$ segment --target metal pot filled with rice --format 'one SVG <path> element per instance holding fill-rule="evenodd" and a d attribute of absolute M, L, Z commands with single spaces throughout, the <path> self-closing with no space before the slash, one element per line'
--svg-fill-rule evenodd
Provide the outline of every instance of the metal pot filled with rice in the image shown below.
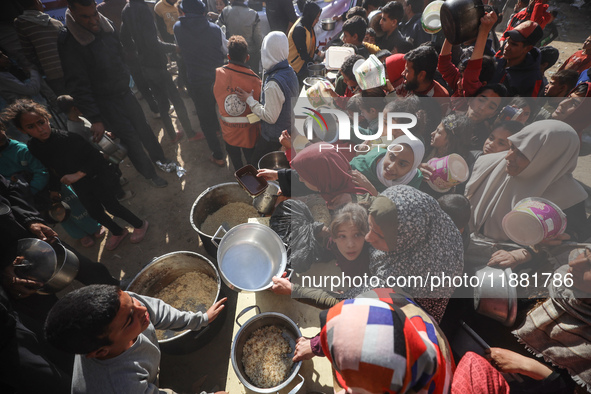
<path fill-rule="evenodd" d="M 228 230 L 240 224 L 247 223 L 249 218 L 258 217 L 260 216 L 256 209 L 252 206 L 252 197 L 236 182 L 229 182 L 210 187 L 201 193 L 193 204 L 190 215 L 191 225 L 198 234 L 207 253 L 213 257 L 216 257 L 217 251 L 217 247 L 212 241 L 218 229 L 223 223 L 227 224 Z M 215 237 L 216 242 L 220 242 L 224 232 Z"/>
<path fill-rule="evenodd" d="M 140 271 L 128 285 L 127 290 L 140 294 L 160 299 L 179 310 L 204 313 L 220 298 L 221 282 L 219 273 L 214 264 L 202 255 L 188 251 L 179 251 L 166 254 L 155 259 Z M 207 341 L 211 335 L 206 334 L 219 332 L 217 325 L 223 324 L 224 319 L 222 315 L 211 324 L 197 331 L 186 330 L 182 331 L 162 330 L 155 330 L 161 349 L 166 352 L 173 353 L 188 352 Z"/>
<path fill-rule="evenodd" d="M 231 352 L 231 360 L 234 371 L 241 382 L 249 390 L 263 394 L 274 393 L 286 387 L 296 377 L 301 366 L 301 361 L 294 363 L 292 359 L 294 354 L 297 339 L 302 336 L 298 326 L 288 317 L 278 312 L 267 312 L 257 314 L 241 326 L 233 342 Z M 245 312 L 254 307 L 249 307 L 242 311 L 235 320 L 239 326 L 238 320 Z M 296 392 L 303 384 L 303 379 L 300 374 L 301 381 L 291 392 Z"/>

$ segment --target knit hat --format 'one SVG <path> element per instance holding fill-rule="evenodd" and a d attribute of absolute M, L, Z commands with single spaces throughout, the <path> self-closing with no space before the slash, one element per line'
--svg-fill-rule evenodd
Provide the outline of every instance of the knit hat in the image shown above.
<path fill-rule="evenodd" d="M 206 7 L 202 0 L 182 0 L 180 3 L 180 9 L 186 14 L 193 14 L 202 15 L 206 12 Z"/>

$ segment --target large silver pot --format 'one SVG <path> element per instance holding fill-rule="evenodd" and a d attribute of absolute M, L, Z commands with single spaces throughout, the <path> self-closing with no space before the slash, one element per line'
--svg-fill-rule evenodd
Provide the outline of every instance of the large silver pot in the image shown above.
<path fill-rule="evenodd" d="M 322 78 L 326 77 L 327 70 L 325 65 L 320 63 L 316 64 L 311 62 L 307 64 L 308 74 L 311 77 L 322 77 Z"/>
<path fill-rule="evenodd" d="M 190 221 L 191 225 L 198 234 L 202 242 L 205 249 L 209 255 L 215 258 L 217 253 L 217 245 L 211 242 L 215 234 L 207 234 L 201 231 L 201 226 L 208 216 L 214 213 L 225 205 L 236 202 L 242 202 L 248 204 L 252 204 L 252 197 L 244 191 L 240 185 L 236 182 L 229 182 L 216 185 L 208 188 L 199 195 L 193 204 L 190 215 Z M 219 242 L 222 238 L 217 236 L 216 241 Z"/>
<path fill-rule="evenodd" d="M 57 262 L 56 270 L 52 276 L 38 292 L 41 294 L 50 294 L 59 292 L 68 286 L 74 279 L 77 275 L 79 270 L 79 259 L 73 252 L 66 248 L 58 241 L 51 244 L 56 254 Z"/>
<path fill-rule="evenodd" d="M 274 312 L 269 312 L 261 313 L 259 307 L 255 305 L 245 308 L 236 318 L 236 323 L 241 326 L 233 342 L 231 350 L 231 360 L 233 368 L 240 381 L 247 389 L 260 394 L 267 394 L 277 392 L 288 385 L 297 376 L 301 365 L 301 361 L 294 363 L 291 370 L 288 378 L 278 386 L 270 388 L 260 388 L 252 384 L 245 373 L 242 361 L 244 345 L 254 331 L 262 327 L 270 325 L 277 325 L 282 331 L 282 336 L 288 341 L 292 351 L 289 356 L 292 357 L 295 349 L 297 339 L 302 336 L 300 331 L 296 324 L 288 317 L 280 313 Z M 259 313 L 250 319 L 243 325 L 239 323 L 238 319 L 253 308 L 257 308 Z M 288 394 L 295 394 L 303 386 L 304 380 L 300 375 L 302 381 L 291 390 Z"/>
<path fill-rule="evenodd" d="M 221 282 L 218 271 L 212 262 L 200 254 L 188 251 L 178 251 L 169 253 L 154 259 L 135 276 L 126 289 L 145 296 L 154 296 L 181 276 L 189 272 L 202 272 L 217 281 L 217 291 L 213 302 L 217 302 L 220 297 Z M 198 331 L 185 330 L 178 332 L 171 338 L 159 340 L 159 345 L 164 352 L 175 353 L 191 351 L 200 344 L 196 339 L 202 339 L 210 331 L 215 334 L 218 330 L 211 325 L 222 324 L 224 319 L 219 316 L 213 323 Z M 202 307 L 199 311 L 204 312 L 213 304 Z"/>
<path fill-rule="evenodd" d="M 480 287 L 474 287 L 474 308 L 478 313 L 489 317 L 500 322 L 506 326 L 512 326 L 515 322 L 517 311 L 517 303 L 516 288 L 509 285 L 509 281 L 512 271 L 509 267 L 505 270 L 486 266 L 475 273 L 480 280 Z"/>
<path fill-rule="evenodd" d="M 272 287 L 272 276 L 281 276 L 285 271 L 287 263 L 287 255 L 285 246 L 280 237 L 271 229 L 264 225 L 256 223 L 246 223 L 234 227 L 227 232 L 219 243 L 217 254 L 217 259 L 222 279 L 227 286 L 236 291 L 260 291 Z"/>
<path fill-rule="evenodd" d="M 273 170 L 284 169 L 289 169 L 290 165 L 288 160 L 284 152 L 280 151 L 275 151 L 266 154 L 262 156 L 258 163 L 258 169 L 269 169 Z"/>

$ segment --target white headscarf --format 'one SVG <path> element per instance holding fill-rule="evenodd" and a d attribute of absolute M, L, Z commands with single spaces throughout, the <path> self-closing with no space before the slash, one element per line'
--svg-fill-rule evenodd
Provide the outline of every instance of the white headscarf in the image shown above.
<path fill-rule="evenodd" d="M 509 240 L 502 227 L 502 219 L 521 200 L 528 197 L 540 197 L 551 201 L 563 209 L 569 208 L 586 199 L 587 194 L 581 185 L 574 180 L 572 173 L 576 167 L 580 144 L 578 135 L 573 128 L 564 122 L 553 120 L 543 120 L 531 124 L 509 138 L 513 145 L 530 160 L 530 164 L 519 174 L 515 177 L 507 175 L 505 157 L 507 152 L 483 155 L 476 161 L 471 178 L 467 184 L 465 193 L 471 204 L 472 210 L 470 229 L 498 241 Z"/>
<path fill-rule="evenodd" d="M 283 32 L 276 31 L 272 31 L 264 37 L 261 48 L 261 57 L 263 69 L 267 71 L 273 68 L 278 63 L 287 59 L 289 52 L 289 45 L 287 37 Z"/>
<path fill-rule="evenodd" d="M 425 151 L 423 143 L 417 139 L 410 139 L 408 136 L 404 135 L 397 138 L 388 146 L 388 150 L 392 149 L 395 145 L 404 144 L 408 145 L 414 153 L 414 159 L 411 170 L 401 178 L 393 180 L 388 180 L 384 178 L 383 171 L 384 171 L 383 162 L 386 156 L 384 155 L 378 162 L 376 168 L 377 176 L 381 183 L 387 187 L 398 185 L 405 185 L 412 181 L 412 179 L 416 176 L 417 168 L 422 161 Z"/>

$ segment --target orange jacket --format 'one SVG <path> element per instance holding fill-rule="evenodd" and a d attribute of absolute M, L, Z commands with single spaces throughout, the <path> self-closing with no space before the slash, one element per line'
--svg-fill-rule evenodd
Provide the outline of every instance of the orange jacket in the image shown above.
<path fill-rule="evenodd" d="M 235 92 L 236 87 L 240 87 L 247 92 L 254 91 L 253 96 L 255 100 L 259 100 L 261 91 L 261 80 L 251 69 L 245 66 L 234 63 L 231 63 L 216 69 L 216 77 L 213 91 L 218 105 L 220 116 L 220 124 L 224 141 L 233 146 L 248 148 L 253 148 L 260 131 L 260 122 L 251 124 L 246 117 L 251 111 L 249 106 L 245 103 L 239 100 Z"/>

